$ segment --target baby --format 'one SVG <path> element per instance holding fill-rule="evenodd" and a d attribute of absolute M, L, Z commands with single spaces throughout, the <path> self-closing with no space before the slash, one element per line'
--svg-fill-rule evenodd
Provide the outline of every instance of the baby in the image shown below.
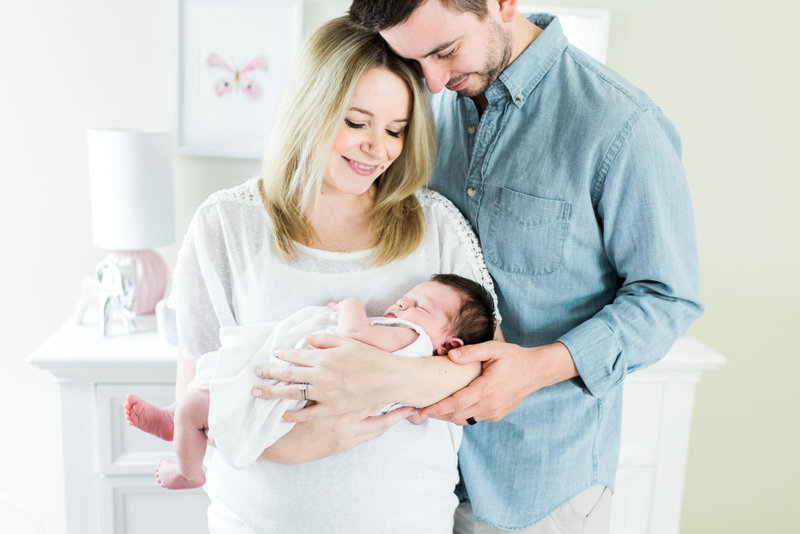
<path fill-rule="evenodd" d="M 446 355 L 450 349 L 491 340 L 494 334 L 494 303 L 489 293 L 478 283 L 454 274 L 439 274 L 413 288 L 387 309 L 382 318 L 368 318 L 360 300 L 351 298 L 323 307 L 304 308 L 282 322 L 220 329 L 221 349 L 200 357 L 195 377 L 180 401 L 166 408 L 156 407 L 131 394 L 127 398 L 125 413 L 129 424 L 166 440 L 174 439 L 177 462 L 163 459 L 155 470 L 160 486 L 170 489 L 184 489 L 202 486 L 206 482 L 202 466 L 208 440 L 213 440 L 218 451 L 233 467 L 244 467 L 257 460 L 261 453 L 294 426 L 279 419 L 286 410 L 302 408 L 306 401 L 254 399 L 250 392 L 253 386 L 277 382 L 256 377 L 252 368 L 262 365 L 290 365 L 271 356 L 275 348 L 285 346 L 302 346 L 305 334 L 325 331 L 358 340 L 385 351 L 408 357 Z M 398 405 L 389 405 L 382 411 L 389 411 Z"/>

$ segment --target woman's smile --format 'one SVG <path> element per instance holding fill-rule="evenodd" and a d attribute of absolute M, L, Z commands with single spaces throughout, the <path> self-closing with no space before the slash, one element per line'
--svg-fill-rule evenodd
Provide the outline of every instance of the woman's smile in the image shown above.
<path fill-rule="evenodd" d="M 350 168 L 356 173 L 362 176 L 368 176 L 372 174 L 379 165 L 369 165 L 355 161 L 344 156 L 342 156 Z"/>

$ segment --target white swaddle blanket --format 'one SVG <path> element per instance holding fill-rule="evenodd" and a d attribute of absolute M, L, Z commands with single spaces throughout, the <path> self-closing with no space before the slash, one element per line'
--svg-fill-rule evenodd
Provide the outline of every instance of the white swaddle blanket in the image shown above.
<path fill-rule="evenodd" d="M 306 307 L 281 321 L 247 326 L 227 326 L 220 329 L 221 349 L 204 355 L 198 360 L 196 374 L 191 387 L 210 389 L 209 438 L 215 441 L 217 451 L 232 467 L 243 468 L 255 462 L 262 452 L 289 431 L 295 424 L 283 422 L 279 419 L 286 411 L 302 408 L 306 403 L 300 400 L 255 398 L 251 393 L 252 387 L 260 385 L 284 383 L 260 378 L 254 374 L 254 368 L 267 365 L 292 365 L 273 356 L 273 350 L 282 347 L 307 348 L 303 336 L 313 333 L 324 332 L 338 335 L 337 314 L 325 306 Z M 370 317 L 370 324 L 396 325 L 414 329 L 420 335 L 415 341 L 393 354 L 409 357 L 429 356 L 433 354 L 432 342 L 421 328 L 409 322 L 394 318 Z M 398 406 L 390 404 L 384 411 Z"/>

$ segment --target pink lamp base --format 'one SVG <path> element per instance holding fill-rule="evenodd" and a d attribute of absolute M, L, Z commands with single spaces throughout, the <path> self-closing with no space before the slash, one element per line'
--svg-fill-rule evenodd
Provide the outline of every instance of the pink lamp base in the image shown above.
<path fill-rule="evenodd" d="M 139 251 L 116 251 L 111 254 L 115 257 L 115 262 L 122 263 L 118 260 L 130 259 L 133 263 L 135 274 L 135 290 L 132 311 L 137 315 L 154 313 L 156 305 L 162 298 L 165 292 L 168 274 L 166 264 L 159 254 L 152 250 L 141 250 Z"/>

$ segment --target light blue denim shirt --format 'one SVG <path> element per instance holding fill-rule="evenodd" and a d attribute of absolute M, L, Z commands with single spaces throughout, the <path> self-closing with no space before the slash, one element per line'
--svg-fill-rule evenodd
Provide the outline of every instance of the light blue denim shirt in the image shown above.
<path fill-rule="evenodd" d="M 499 423 L 481 422 L 465 429 L 459 464 L 477 520 L 509 530 L 531 526 L 582 490 L 601 483 L 613 489 L 618 460 L 623 381 L 627 374 L 658 361 L 703 309 L 698 299 L 698 269 L 693 213 L 682 164 L 679 135 L 660 109 L 643 93 L 608 68 L 567 43 L 557 18 L 539 13 L 530 19 L 545 30 L 487 89 L 488 107 L 480 118 L 472 101 L 447 90 L 433 97 L 439 143 L 433 186 L 459 206 L 477 232 L 496 287 L 506 340 L 529 348 L 561 340 L 571 353 L 581 376 L 535 392 Z"/>

